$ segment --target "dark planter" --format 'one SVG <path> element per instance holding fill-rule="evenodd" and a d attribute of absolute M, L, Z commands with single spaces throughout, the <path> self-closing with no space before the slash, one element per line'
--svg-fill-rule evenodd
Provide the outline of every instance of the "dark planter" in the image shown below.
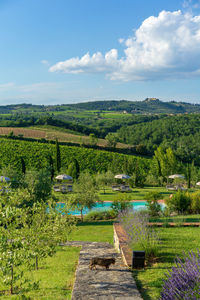
<path fill-rule="evenodd" d="M 133 251 L 132 262 L 132 267 L 133 269 L 140 268 L 144 268 L 145 260 L 145 251 Z"/>

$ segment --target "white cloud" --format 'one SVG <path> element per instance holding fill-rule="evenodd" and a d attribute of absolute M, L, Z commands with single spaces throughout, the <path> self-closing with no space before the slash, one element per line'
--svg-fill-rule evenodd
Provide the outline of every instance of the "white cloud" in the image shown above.
<path fill-rule="evenodd" d="M 183 14 L 180 10 L 175 12 L 162 11 L 157 17 L 151 16 L 143 21 L 140 27 L 134 31 L 133 36 L 123 41 L 125 48 L 123 57 L 119 58 L 117 49 L 109 50 L 104 56 L 100 51 L 92 55 L 88 53 L 81 57 L 72 58 L 65 61 L 61 61 L 50 67 L 49 72 L 79 73 L 100 73 L 104 72 L 106 76 L 113 80 L 120 80 L 124 81 L 137 80 L 148 80 L 167 79 L 188 78 L 200 75 L 200 16 L 194 16 L 188 13 Z"/>

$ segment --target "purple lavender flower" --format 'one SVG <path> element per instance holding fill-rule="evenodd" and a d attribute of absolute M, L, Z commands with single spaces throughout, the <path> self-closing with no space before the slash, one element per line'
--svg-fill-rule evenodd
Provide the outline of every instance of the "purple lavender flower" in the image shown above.
<path fill-rule="evenodd" d="M 161 293 L 161 297 L 160 300 L 174 300 L 178 299 L 189 300 L 195 300 L 200 299 L 200 254 L 199 249 L 196 255 L 192 250 L 188 255 L 184 254 L 184 259 L 177 258 L 175 261 L 175 266 L 166 274 L 167 278 L 164 282 L 163 289 Z"/>
<path fill-rule="evenodd" d="M 149 220 L 149 216 L 147 212 L 145 211 L 141 211 L 127 210 L 129 211 L 124 211 L 119 214 L 118 219 L 121 224 L 125 230 L 129 238 L 129 242 L 132 249 L 133 249 L 134 251 L 135 247 L 140 248 L 140 250 L 144 250 L 145 251 L 145 255 L 147 260 L 152 257 L 156 257 L 158 250 L 159 239 L 157 234 L 153 229 L 148 226 Z"/>

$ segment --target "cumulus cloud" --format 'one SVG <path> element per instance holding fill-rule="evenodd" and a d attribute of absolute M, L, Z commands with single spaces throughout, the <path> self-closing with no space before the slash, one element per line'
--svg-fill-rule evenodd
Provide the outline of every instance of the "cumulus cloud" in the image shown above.
<path fill-rule="evenodd" d="M 200 75 L 200 16 L 194 16 L 188 13 L 183 13 L 179 10 L 174 12 L 164 11 L 160 12 L 157 17 L 151 16 L 143 21 L 141 25 L 130 38 L 122 41 L 125 46 L 123 57 L 118 57 L 118 53 L 117 49 L 112 49 L 105 54 L 97 52 L 92 55 L 88 53 L 80 58 L 76 57 L 59 62 L 49 68 L 49 72 L 60 72 L 76 74 L 79 73 L 105 73 L 110 79 L 126 81 L 135 80 L 149 80 L 181 78 L 188 78 Z"/>

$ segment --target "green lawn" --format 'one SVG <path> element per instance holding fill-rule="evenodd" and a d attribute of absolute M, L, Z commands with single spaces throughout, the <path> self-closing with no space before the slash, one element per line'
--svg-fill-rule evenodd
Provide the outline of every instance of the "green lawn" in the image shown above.
<path fill-rule="evenodd" d="M 98 192 L 99 199 L 102 201 L 112 201 L 117 197 L 119 193 L 122 194 L 126 194 L 132 200 L 146 200 L 146 195 L 147 193 L 152 191 L 156 191 L 161 193 L 161 199 L 165 199 L 170 197 L 169 196 L 173 193 L 171 191 L 167 191 L 166 188 L 162 187 L 146 187 L 142 188 L 134 188 L 133 187 L 132 192 L 128 192 L 124 193 L 118 192 L 113 191 L 112 188 L 106 188 L 105 190 L 105 194 L 103 189 L 100 189 Z M 60 200 L 58 201 L 64 202 L 70 194 L 64 194 L 57 192 L 53 192 L 53 194 Z"/>
<path fill-rule="evenodd" d="M 159 259 L 157 263 L 150 267 L 145 268 L 145 270 L 141 270 L 135 271 L 133 273 L 144 300 L 154 300 L 159 299 L 162 283 L 162 279 L 165 279 L 165 274 L 169 267 L 173 266 L 174 259 L 177 255 L 182 256 L 184 251 L 188 252 L 188 251 L 192 250 L 196 251 L 197 248 L 200 248 L 200 228 L 187 228 L 179 227 L 177 228 L 161 228 L 157 229 L 160 235 L 161 239 L 161 243 L 159 249 Z"/>
<path fill-rule="evenodd" d="M 46 258 L 46 259 L 40 262 L 39 270 L 36 271 L 26 272 L 26 276 L 31 280 L 31 282 L 40 280 L 39 289 L 37 290 L 31 290 L 26 292 L 22 295 L 16 295 L 10 296 L 2 295 L 0 298 L 3 299 L 14 299 L 18 300 L 25 299 L 37 299 L 52 300 L 71 299 L 71 293 L 73 285 L 75 272 L 80 250 L 80 248 L 74 247 L 59 247 L 59 251 L 57 252 L 55 256 Z M 2 280 L 0 278 L 0 291 L 5 290 Z"/>
<path fill-rule="evenodd" d="M 146 200 L 146 195 L 148 192 L 155 191 L 160 192 L 162 196 L 161 195 L 161 199 L 165 199 L 169 197 L 172 193 L 172 191 L 168 191 L 165 187 L 145 187 L 143 188 L 134 188 L 133 187 L 132 192 L 128 192 L 125 194 L 129 195 L 130 199 L 133 200 Z M 103 189 L 99 191 L 98 195 L 99 195 L 100 200 L 105 201 L 112 201 L 116 198 L 117 194 L 117 192 L 112 191 L 112 189 L 111 188 L 107 188 L 105 191 L 105 195 Z"/>
<path fill-rule="evenodd" d="M 154 218 L 152 217 L 150 221 L 153 222 L 162 222 L 166 224 L 167 223 L 172 222 L 180 224 L 180 223 L 189 222 L 200 222 L 200 215 L 198 214 L 194 214 L 196 215 L 179 215 L 171 217 L 154 217 Z"/>
<path fill-rule="evenodd" d="M 69 240 L 83 241 L 100 242 L 108 242 L 113 245 L 113 221 L 99 221 L 97 222 L 82 222 L 84 223 L 79 222 L 75 231 L 70 235 Z"/>

